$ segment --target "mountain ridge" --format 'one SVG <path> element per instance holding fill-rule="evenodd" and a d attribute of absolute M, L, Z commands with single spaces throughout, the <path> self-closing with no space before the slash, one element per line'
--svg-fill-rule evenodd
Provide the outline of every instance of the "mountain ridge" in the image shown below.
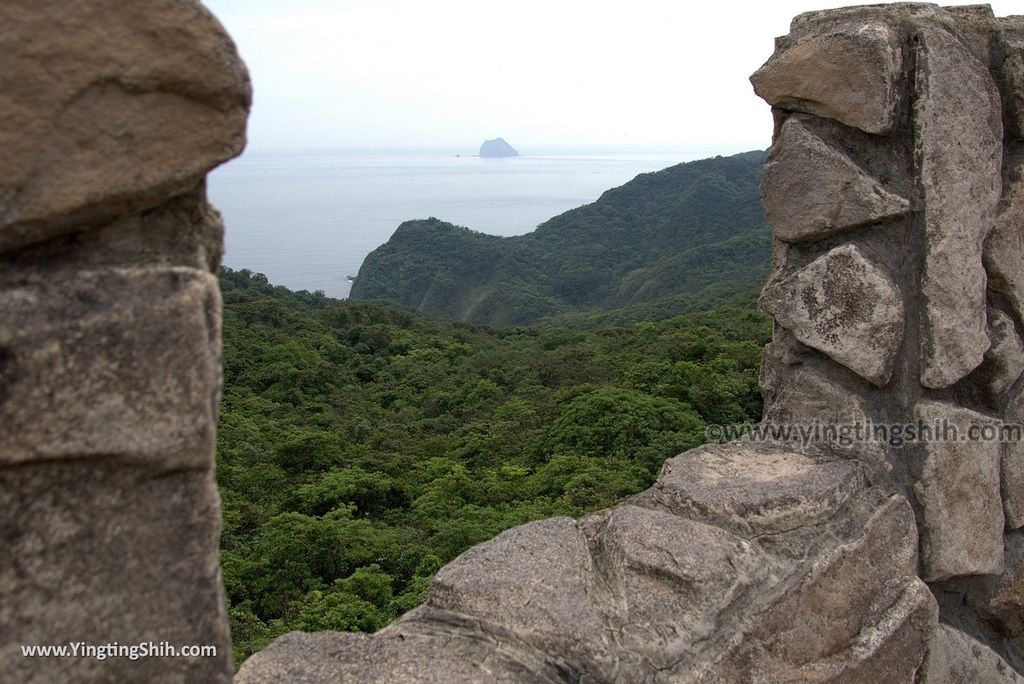
<path fill-rule="evenodd" d="M 770 257 L 770 235 L 757 192 L 765 151 L 754 151 L 684 163 L 657 172 L 641 174 L 627 184 L 605 191 L 598 200 L 555 216 L 525 235 L 506 237 L 489 235 L 433 218 L 403 222 L 387 242 L 367 256 L 352 287 L 351 299 L 394 302 L 432 316 L 496 326 L 528 324 L 550 316 L 625 307 L 704 289 L 711 285 L 740 281 L 756 288 L 767 273 Z"/>

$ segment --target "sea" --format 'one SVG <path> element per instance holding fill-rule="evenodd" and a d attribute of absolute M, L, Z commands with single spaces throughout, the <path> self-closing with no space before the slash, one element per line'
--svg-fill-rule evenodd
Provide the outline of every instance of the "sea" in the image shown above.
<path fill-rule="evenodd" d="M 402 221 L 433 217 L 485 233 L 503 236 L 522 235 L 553 216 L 595 200 L 606 190 L 623 184 L 639 174 L 719 153 L 708 150 L 594 150 L 542 149 L 525 151 L 513 158 L 484 158 L 450 149 L 419 149 L 288 151 L 251 151 L 212 172 L 207 182 L 210 200 L 222 213 L 226 226 L 225 266 L 266 274 L 270 282 L 297 290 L 322 291 L 332 297 L 345 298 L 365 256 L 388 239 Z"/>

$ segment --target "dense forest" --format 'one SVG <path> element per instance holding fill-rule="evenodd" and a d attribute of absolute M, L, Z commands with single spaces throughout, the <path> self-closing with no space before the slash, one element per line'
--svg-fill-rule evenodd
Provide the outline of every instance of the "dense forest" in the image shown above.
<path fill-rule="evenodd" d="M 440 318 L 499 326 L 527 324 L 555 316 L 648 303 L 659 303 L 654 309 L 676 313 L 692 306 L 678 298 L 696 294 L 697 300 L 709 300 L 704 292 L 710 288 L 722 294 L 739 295 L 760 284 L 768 272 L 771 238 L 757 194 L 765 152 L 756 151 L 680 164 L 658 172 L 642 174 L 623 186 L 606 191 L 597 201 L 556 216 L 526 235 L 505 238 L 483 234 L 432 218 L 402 223 L 388 242 L 366 257 L 350 293 L 355 300 L 392 302 Z"/>
<path fill-rule="evenodd" d="M 494 329 L 467 323 L 440 323 L 397 308 L 336 300 L 270 285 L 262 275 L 224 269 L 224 393 L 220 420 L 217 475 L 223 501 L 222 561 L 237 660 L 289 629 L 374 631 L 422 601 L 435 570 L 464 550 L 511 526 L 554 514 L 578 515 L 613 503 L 651 484 L 665 458 L 705 441 L 705 425 L 758 419 L 762 406 L 756 383 L 761 351 L 771 326 L 752 306 L 754 291 L 703 290 L 676 304 L 692 314 L 644 321 L 650 310 L 594 312 L 542 326 Z"/>

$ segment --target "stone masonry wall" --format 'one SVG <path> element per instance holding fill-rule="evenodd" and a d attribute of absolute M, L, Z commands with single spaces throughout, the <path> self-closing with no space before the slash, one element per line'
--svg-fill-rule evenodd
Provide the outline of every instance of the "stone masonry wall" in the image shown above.
<path fill-rule="evenodd" d="M 375 635 L 289 633 L 242 665 L 239 682 L 529 681 L 534 682 L 1015 682 L 1024 665 L 1024 447 L 1013 441 L 949 438 L 1024 420 L 1024 85 L 1024 18 L 995 19 L 987 6 L 945 9 L 933 5 L 897 4 L 801 14 L 752 81 L 756 92 L 773 106 L 776 130 L 762 185 L 765 210 L 775 235 L 774 268 L 759 305 L 776 320 L 762 370 L 767 436 L 698 448 L 667 461 L 655 486 L 618 506 L 575 520 L 559 517 L 514 528 L 464 554 L 437 573 L 426 603 Z M 802 442 L 786 438 L 785 428 L 834 428 Z M 939 431 L 902 443 L 912 429 L 937 424 Z M 857 427 L 881 426 L 880 439 L 858 439 Z"/>
<path fill-rule="evenodd" d="M 1024 17 L 995 19 L 987 6 L 947 8 L 910 4 L 808 13 L 794 20 L 791 33 L 777 42 L 776 53 L 751 79 L 757 93 L 774 106 L 776 129 L 762 188 L 766 212 L 776 234 L 774 271 L 761 297 L 761 308 L 776 319 L 776 334 L 766 354 L 762 378 L 769 420 L 778 413 L 799 424 L 814 420 L 822 392 L 800 376 L 813 372 L 827 387 L 844 389 L 829 402 L 878 425 L 927 425 L 935 435 L 903 449 L 878 444 L 877 477 L 890 480 L 913 506 L 919 530 L 920 574 L 938 600 L 941 621 L 992 647 L 1019 670 L 1024 666 L 1022 635 L 1024 463 L 1019 440 L 977 439 L 966 433 L 973 428 L 1024 425 L 1023 281 L 1017 276 L 1024 264 L 1024 69 Z"/>
<path fill-rule="evenodd" d="M 288 634 L 242 665 L 239 682 L 1015 682 L 1024 668 L 1024 451 L 1019 441 L 922 438 L 905 443 L 851 439 L 786 440 L 785 427 L 939 424 L 945 435 L 1024 421 L 1024 18 L 995 19 L 987 8 L 900 4 L 801 14 L 752 82 L 774 110 L 776 130 L 762 185 L 765 209 L 775 234 L 774 270 L 760 301 L 777 325 L 761 371 L 769 436 L 701 447 L 668 460 L 654 486 L 624 503 L 579 519 L 553 518 L 514 528 L 462 555 L 438 573 L 425 604 L 376 634 Z M 0 676 L 15 681 L 230 681 L 231 663 L 217 553 L 219 506 L 213 479 L 214 437 L 220 381 L 218 265 L 223 227 L 202 190 L 205 172 L 241 151 L 250 96 L 248 78 L 228 36 L 196 0 L 7 0 L 0 5 L 0 409 Z M 80 642 L 216 644 L 218 658 L 25 659 L 20 646 Z"/>
<path fill-rule="evenodd" d="M 219 500 L 213 477 L 215 431 L 220 389 L 220 294 L 214 273 L 221 256 L 223 225 L 204 197 L 205 172 L 242 151 L 250 94 L 249 78 L 227 34 L 198 2 L 187 0 L 62 0 L 4 0 L 0 8 L 0 513 L 0 680 L 15 682 L 229 682 L 232 677 L 231 651 L 218 560 Z M 217 646 L 216 658 L 27 658 L 20 647 L 76 643 L 135 645 L 142 642 Z"/>

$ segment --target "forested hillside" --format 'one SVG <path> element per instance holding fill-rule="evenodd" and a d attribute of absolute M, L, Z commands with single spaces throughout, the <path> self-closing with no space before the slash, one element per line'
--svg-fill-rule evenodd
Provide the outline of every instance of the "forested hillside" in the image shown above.
<path fill-rule="evenodd" d="M 765 152 L 756 151 L 681 164 L 658 172 L 642 174 L 625 185 L 606 191 L 597 201 L 552 218 L 527 235 L 504 238 L 487 235 L 435 219 L 403 222 L 388 242 L 367 256 L 352 287 L 352 299 L 389 301 L 443 319 L 484 323 L 495 326 L 525 324 L 561 314 L 616 308 L 703 292 L 706 303 L 716 301 L 713 295 L 731 295 L 758 286 L 766 276 L 770 258 L 770 236 L 757 193 Z"/>
<path fill-rule="evenodd" d="M 263 646 L 274 636 L 292 629 L 375 630 L 421 601 L 433 572 L 462 551 L 513 525 L 557 514 L 576 515 L 611 504 L 651 484 L 664 459 L 705 441 L 705 424 L 757 420 L 761 406 L 756 380 L 761 348 L 770 335 L 769 323 L 749 306 L 725 307 L 655 322 L 578 319 L 571 326 L 486 328 L 464 323 L 439 323 L 399 310 L 272 287 L 263 276 L 224 269 L 220 277 L 224 295 L 224 395 L 220 418 L 217 474 L 223 500 L 222 560 L 237 659 Z"/>

